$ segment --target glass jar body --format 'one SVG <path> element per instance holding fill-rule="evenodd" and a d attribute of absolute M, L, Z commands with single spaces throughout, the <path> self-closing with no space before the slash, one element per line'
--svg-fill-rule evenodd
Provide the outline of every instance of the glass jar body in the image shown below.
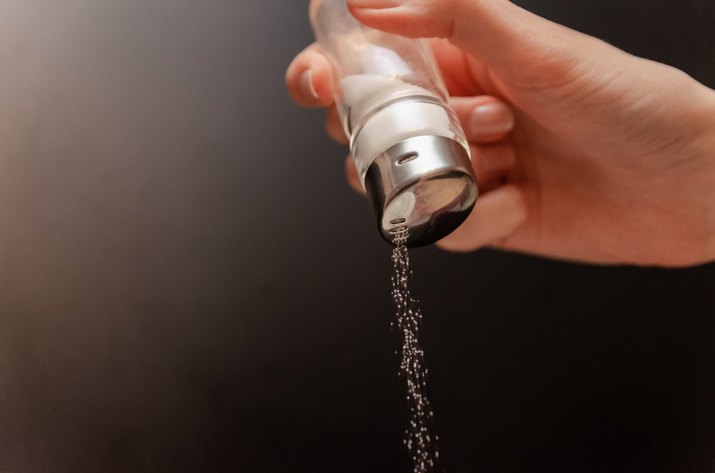
<path fill-rule="evenodd" d="M 457 117 L 448 104 L 448 95 L 432 52 L 425 40 L 407 38 L 372 29 L 358 22 L 348 10 L 345 0 L 312 0 L 310 6 L 310 19 L 317 40 L 331 62 L 334 72 L 337 108 L 350 144 L 358 173 L 363 182 L 368 169 L 378 156 L 393 146 L 408 139 L 427 135 L 447 138 L 457 141 L 469 155 L 469 147 Z"/>

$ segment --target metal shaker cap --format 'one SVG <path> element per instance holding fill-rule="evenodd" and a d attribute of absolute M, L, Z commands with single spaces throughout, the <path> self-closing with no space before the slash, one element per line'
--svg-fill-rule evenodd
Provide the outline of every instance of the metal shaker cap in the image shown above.
<path fill-rule="evenodd" d="M 394 244 L 395 234 L 407 231 L 406 246 L 417 247 L 431 244 L 447 236 L 465 220 L 473 209 L 478 193 L 477 183 L 469 157 L 463 146 L 456 141 L 446 137 L 426 135 L 407 139 L 393 146 L 377 157 L 368 169 L 365 178 L 365 187 L 376 217 L 380 232 L 385 240 Z"/>

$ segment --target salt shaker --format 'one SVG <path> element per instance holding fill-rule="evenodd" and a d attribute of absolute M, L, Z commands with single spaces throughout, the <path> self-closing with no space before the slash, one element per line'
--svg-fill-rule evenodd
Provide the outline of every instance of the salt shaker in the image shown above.
<path fill-rule="evenodd" d="M 347 135 L 358 174 L 374 210 L 380 232 L 388 242 L 394 243 L 399 234 L 409 247 L 428 245 L 448 235 L 466 219 L 474 206 L 478 191 L 470 157 L 470 149 L 456 115 L 447 103 L 448 96 L 431 50 L 425 40 L 411 39 L 379 31 L 361 24 L 351 15 L 344 0 L 311 0 L 310 17 L 316 38 L 331 61 L 334 71 L 337 108 Z"/>

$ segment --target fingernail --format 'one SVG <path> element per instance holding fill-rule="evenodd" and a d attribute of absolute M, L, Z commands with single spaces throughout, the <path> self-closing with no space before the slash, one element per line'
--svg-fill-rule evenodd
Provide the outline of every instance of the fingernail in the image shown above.
<path fill-rule="evenodd" d="M 311 69 L 307 69 L 302 75 L 299 82 L 299 86 L 301 94 L 306 98 L 315 101 L 319 101 L 320 97 L 314 87 L 313 82 L 313 72 Z"/>
<path fill-rule="evenodd" d="M 348 5 L 358 8 L 368 8 L 377 9 L 388 8 L 398 6 L 402 3 L 400 0 L 347 0 Z"/>
<path fill-rule="evenodd" d="M 472 112 L 469 124 L 472 136 L 484 136 L 502 133 L 508 133 L 514 127 L 514 119 L 511 110 L 504 104 L 497 102 L 493 102 L 476 106 Z"/>

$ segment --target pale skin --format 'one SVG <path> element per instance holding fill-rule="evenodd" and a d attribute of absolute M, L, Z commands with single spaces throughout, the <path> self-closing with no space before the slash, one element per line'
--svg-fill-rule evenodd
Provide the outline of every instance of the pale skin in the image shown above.
<path fill-rule="evenodd" d="M 470 218 L 438 246 L 452 251 L 469 251 L 486 246 L 568 260 L 602 264 L 628 264 L 672 267 L 696 265 L 715 260 L 715 92 L 673 67 L 635 57 L 599 40 L 543 19 L 505 0 L 347 0 L 353 15 L 366 25 L 405 36 L 434 38 L 432 44 L 453 101 L 473 150 L 473 164 L 483 192 Z M 346 142 L 333 106 L 334 90 L 329 63 L 315 44 L 300 53 L 288 68 L 285 80 L 293 98 L 303 106 L 328 108 L 327 131 L 334 139 Z M 348 160 L 348 180 L 355 188 L 362 188 Z"/>

